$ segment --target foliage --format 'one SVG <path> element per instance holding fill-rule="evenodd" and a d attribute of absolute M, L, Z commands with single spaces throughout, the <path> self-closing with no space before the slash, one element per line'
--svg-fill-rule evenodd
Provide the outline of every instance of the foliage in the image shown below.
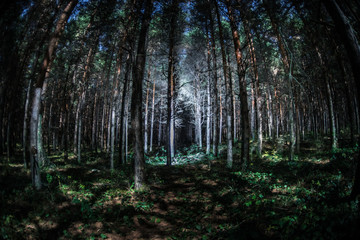
<path fill-rule="evenodd" d="M 166 160 L 156 161 L 165 157 L 160 151 L 148 157 L 147 161 L 149 189 L 139 192 L 134 190 L 128 177 L 131 165 L 123 165 L 121 170 L 108 171 L 104 168 L 100 157 L 95 161 L 88 159 L 84 165 L 68 163 L 62 165 L 60 159 L 56 160 L 56 167 L 48 168 L 43 176 L 47 183 L 47 188 L 35 194 L 31 186 L 26 184 L 16 185 L 14 181 L 10 182 L 9 176 L 18 176 L 16 182 L 20 183 L 28 181 L 15 174 L 21 166 L 14 164 L 8 165 L 6 171 L 1 171 L 1 176 L 8 185 L 1 191 L 2 204 L 1 217 L 1 238 L 11 239 L 26 235 L 45 239 L 51 231 L 56 231 L 61 238 L 107 239 L 113 233 L 128 237 L 146 232 L 173 239 L 196 238 L 206 239 L 229 238 L 242 235 L 246 238 L 262 239 L 267 238 L 287 238 L 297 236 L 308 238 L 327 238 L 332 239 L 358 236 L 356 221 L 359 220 L 358 201 L 348 202 L 344 200 L 350 193 L 352 185 L 352 157 L 357 148 L 341 148 L 334 152 L 317 152 L 315 157 L 311 154 L 302 154 L 297 160 L 290 162 L 273 150 L 263 153 L 263 161 L 252 162 L 248 171 L 226 171 L 224 160 L 215 158 L 207 159 L 200 150 L 192 145 L 178 153 L 176 166 L 168 167 L 162 166 Z M 211 160 L 211 168 L 206 167 Z"/>

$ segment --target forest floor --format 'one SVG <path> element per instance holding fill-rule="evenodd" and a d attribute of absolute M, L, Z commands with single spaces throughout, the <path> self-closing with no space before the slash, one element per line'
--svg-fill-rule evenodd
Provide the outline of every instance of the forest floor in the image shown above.
<path fill-rule="evenodd" d="M 1 203 L 0 216 L 0 238 L 7 239 L 289 239 L 360 239 L 359 228 L 360 224 L 358 202 L 345 201 L 345 197 L 350 193 L 352 181 L 354 148 L 343 148 L 334 153 L 313 149 L 304 145 L 300 154 L 295 161 L 290 162 L 274 148 L 265 146 L 262 158 L 251 161 L 247 171 L 226 168 L 224 154 L 217 159 L 205 155 L 192 146 L 176 156 L 176 165 L 170 167 L 164 166 L 165 158 L 161 151 L 147 158 L 147 189 L 140 192 L 133 190 L 129 164 L 120 166 L 114 171 L 108 170 L 108 160 L 104 154 L 84 154 L 82 164 L 78 164 L 74 156 L 65 164 L 62 155 L 47 156 L 51 164 L 43 169 L 43 180 L 45 187 L 40 191 L 34 191 L 31 185 L 29 170 L 24 169 L 19 158 L 0 166 Z M 235 151 L 234 159 L 239 159 L 239 153 Z"/>

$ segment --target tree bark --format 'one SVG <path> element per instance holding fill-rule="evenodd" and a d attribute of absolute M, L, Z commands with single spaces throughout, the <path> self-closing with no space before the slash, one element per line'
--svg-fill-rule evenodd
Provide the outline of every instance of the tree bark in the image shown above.
<path fill-rule="evenodd" d="M 161 145 L 162 133 L 162 104 L 163 98 L 160 99 L 159 114 L 160 116 L 159 117 L 158 132 L 158 147 L 162 146 Z"/>
<path fill-rule="evenodd" d="M 133 71 L 133 82 L 131 108 L 131 119 L 132 117 L 131 125 L 133 133 L 134 139 L 134 175 L 135 189 L 139 190 L 143 188 L 145 177 L 145 167 L 144 150 L 144 146 L 142 128 L 142 92 L 143 86 L 144 72 L 146 60 L 146 40 L 152 12 L 153 4 L 153 0 L 146 0 L 145 10 L 144 15 L 141 22 L 141 27 L 140 34 L 138 42 L 137 53 L 135 64 Z"/>
<path fill-rule="evenodd" d="M 215 6 L 217 15 L 219 32 L 220 44 L 222 57 L 224 77 L 225 87 L 225 102 L 227 107 L 226 108 L 226 132 L 227 154 L 227 162 L 226 166 L 231 169 L 233 165 L 233 139 L 232 134 L 233 130 L 232 125 L 233 121 L 232 120 L 233 107 L 232 94 L 232 84 L 231 80 L 229 76 L 229 68 L 228 63 L 226 57 L 224 40 L 223 33 L 222 24 L 221 22 L 219 10 L 216 2 L 215 1 Z"/>
<path fill-rule="evenodd" d="M 147 153 L 148 151 L 148 120 L 149 110 L 148 112 L 149 98 L 150 86 L 151 70 L 149 65 L 148 74 L 146 90 L 145 108 L 144 126 L 144 152 Z"/>
<path fill-rule="evenodd" d="M 211 56 L 210 49 L 210 42 L 208 38 L 207 41 L 207 64 L 209 72 L 208 78 L 206 91 L 207 97 L 207 106 L 206 125 L 206 154 L 210 154 L 211 142 L 211 94 L 210 96 L 211 81 L 210 68 L 211 70 L 210 57 Z"/>
<path fill-rule="evenodd" d="M 241 152 L 242 168 L 245 169 L 249 160 L 250 135 L 250 130 L 249 115 L 247 94 L 245 74 L 246 70 L 243 61 L 244 61 L 242 56 L 241 49 L 239 34 L 238 33 L 233 11 L 229 0 L 227 0 L 227 8 L 229 16 L 230 25 L 234 44 L 236 61 L 237 65 L 237 71 L 239 79 L 240 94 L 241 110 L 241 116 L 242 134 L 243 132 L 242 139 Z"/>
<path fill-rule="evenodd" d="M 119 147 L 119 160 L 120 164 L 126 163 L 125 162 L 125 158 L 124 152 L 126 153 L 125 149 L 124 148 L 124 134 L 125 118 L 124 120 L 125 112 L 125 107 L 127 106 L 127 102 L 126 98 L 128 90 L 129 75 L 130 75 L 132 59 L 131 54 L 128 54 L 126 62 L 126 66 L 125 73 L 123 89 L 120 113 L 120 122 Z"/>
<path fill-rule="evenodd" d="M 151 118 L 150 135 L 150 145 L 149 149 L 151 153 L 153 149 L 153 141 L 154 125 L 155 108 L 155 99 L 156 83 L 156 78 L 154 78 L 153 82 L 152 97 L 152 101 Z"/>
<path fill-rule="evenodd" d="M 32 182 L 34 186 L 37 190 L 41 190 L 41 181 L 39 164 L 37 144 L 37 133 L 38 119 L 40 111 L 41 97 L 41 93 L 45 79 L 48 77 L 51 68 L 51 64 L 55 57 L 55 53 L 60 37 L 63 32 L 68 19 L 79 0 L 71 0 L 67 5 L 61 14 L 58 20 L 54 31 L 51 35 L 46 53 L 45 54 L 41 68 L 35 87 L 32 107 L 32 111 L 30 125 L 30 153 Z"/>
<path fill-rule="evenodd" d="M 213 118 L 214 127 L 213 136 L 213 154 L 217 157 L 219 153 L 218 144 L 219 146 L 219 136 L 220 132 L 219 127 L 219 102 L 218 85 L 217 64 L 216 52 L 215 37 L 214 22 L 212 13 L 210 11 L 210 29 L 211 49 L 213 57 L 213 62 L 212 60 L 213 66 Z M 220 18 L 221 17 L 217 16 L 217 21 L 220 22 Z M 221 103 L 221 98 L 220 101 Z"/>
<path fill-rule="evenodd" d="M 172 161 L 175 155 L 175 98 L 174 100 L 175 84 L 175 37 L 177 26 L 177 20 L 179 9 L 178 4 L 178 0 L 173 0 L 171 8 L 173 12 L 171 16 L 170 23 L 169 43 L 168 66 L 168 84 L 167 103 L 168 107 L 167 122 L 168 139 L 167 144 L 167 164 L 168 166 L 172 164 Z"/>
<path fill-rule="evenodd" d="M 200 94 L 201 88 L 200 77 L 198 73 L 197 73 L 194 79 L 195 99 L 194 107 L 195 109 L 195 134 L 196 144 L 198 145 L 199 149 L 202 149 L 202 137 L 201 110 L 201 98 Z"/>
<path fill-rule="evenodd" d="M 27 144 L 27 128 L 28 114 L 29 108 L 30 94 L 32 82 L 31 78 L 29 81 L 29 82 L 26 95 L 26 99 L 25 103 L 24 112 L 23 131 L 23 155 L 24 167 L 26 170 L 28 166 L 27 165 L 26 153 L 28 149 Z M 0 119 L 1 122 L 3 120 L 1 119 Z M 1 127 L 0 130 L 1 132 Z"/>

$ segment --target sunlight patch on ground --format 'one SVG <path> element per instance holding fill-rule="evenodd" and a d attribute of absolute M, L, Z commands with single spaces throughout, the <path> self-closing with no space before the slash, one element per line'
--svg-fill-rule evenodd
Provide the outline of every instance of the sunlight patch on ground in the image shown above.
<path fill-rule="evenodd" d="M 319 165 L 324 165 L 330 163 L 330 159 L 320 159 L 322 158 L 318 159 L 311 159 L 307 158 L 303 160 L 303 161 Z"/>

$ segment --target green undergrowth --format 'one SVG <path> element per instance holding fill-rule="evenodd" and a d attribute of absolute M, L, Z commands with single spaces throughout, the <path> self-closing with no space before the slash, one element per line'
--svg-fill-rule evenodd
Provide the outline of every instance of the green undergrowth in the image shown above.
<path fill-rule="evenodd" d="M 305 149 L 297 155 L 295 161 L 288 161 L 284 153 L 272 148 L 265 148 L 261 158 L 254 157 L 246 171 L 240 171 L 239 163 L 235 160 L 234 169 L 226 169 L 224 152 L 217 158 L 207 155 L 194 145 L 179 151 L 175 158 L 174 166 L 164 166 L 166 162 L 166 153 L 163 148 L 147 155 L 146 188 L 142 191 L 136 191 L 133 184 L 131 164 L 119 165 L 116 170 L 108 171 L 108 159 L 105 154 L 84 153 L 83 162 L 78 164 L 75 156 L 70 156 L 66 163 L 62 153 L 48 157 L 50 163 L 42 169 L 42 179 L 44 186 L 41 191 L 36 191 L 31 187 L 30 172 L 22 168 L 21 161 L 1 165 L 0 176 L 1 184 L 0 239 L 119 239 L 123 238 L 132 239 L 287 239 L 358 239 L 359 214 L 358 201 L 346 201 L 351 191 L 354 168 L 353 156 L 357 153 L 357 148 L 342 148 L 335 151 L 309 152 Z"/>

